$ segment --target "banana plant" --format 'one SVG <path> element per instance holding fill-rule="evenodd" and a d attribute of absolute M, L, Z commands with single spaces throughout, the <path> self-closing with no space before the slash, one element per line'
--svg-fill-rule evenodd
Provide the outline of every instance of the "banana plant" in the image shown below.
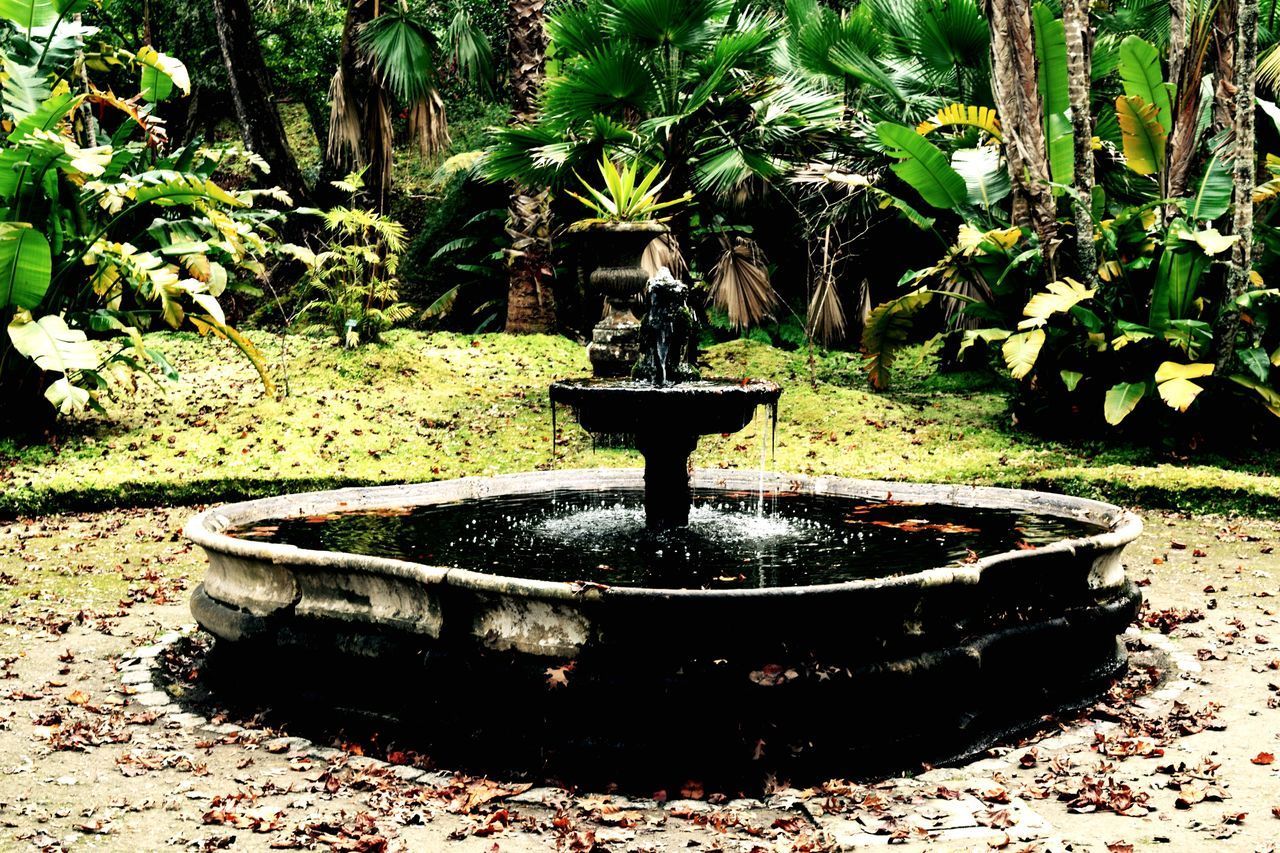
<path fill-rule="evenodd" d="M 174 374 L 171 364 L 142 335 L 153 326 L 185 327 L 230 341 L 250 358 L 269 391 L 272 385 L 260 352 L 228 322 L 217 298 L 244 278 L 256 277 L 274 246 L 273 213 L 256 210 L 254 202 L 264 191 L 227 191 L 215 181 L 217 169 L 239 157 L 258 167 L 262 162 L 239 149 L 190 147 L 168 151 L 162 124 L 151 114 L 154 103 L 190 89 L 183 63 L 145 46 L 136 52 L 114 51 L 111 61 L 135 67 L 141 92 L 129 101 L 95 88 L 73 93 L 66 80 L 76 60 L 74 47 L 95 31 L 69 19 L 88 4 L 77 0 L 0 0 L 0 27 L 5 28 L 3 112 L 11 130 L 0 141 L 0 321 L 8 331 L 0 346 L 0 393 L 7 397 L 41 387 L 52 409 L 66 414 L 100 406 L 100 396 L 131 384 L 129 372 Z M 91 104 L 101 112 L 93 122 L 86 119 Z M 10 409 L 30 411 L 25 399 Z"/>

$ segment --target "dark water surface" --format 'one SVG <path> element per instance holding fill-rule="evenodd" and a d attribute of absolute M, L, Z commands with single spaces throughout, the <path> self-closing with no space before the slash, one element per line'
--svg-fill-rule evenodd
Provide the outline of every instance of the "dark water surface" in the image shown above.
<path fill-rule="evenodd" d="M 1070 519 L 997 510 L 780 493 L 695 491 L 689 528 L 654 536 L 645 531 L 642 492 L 583 490 L 491 498 L 393 510 L 364 511 L 265 521 L 229 532 L 239 538 L 290 544 L 301 548 L 361 554 L 530 579 L 673 588 L 736 588 L 801 586 L 896 575 L 964 562 L 982 556 L 1094 534 L 1099 527 Z"/>

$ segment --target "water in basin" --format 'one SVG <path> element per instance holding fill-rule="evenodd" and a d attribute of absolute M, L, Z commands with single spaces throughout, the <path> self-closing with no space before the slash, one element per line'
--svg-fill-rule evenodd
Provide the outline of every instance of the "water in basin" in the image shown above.
<path fill-rule="evenodd" d="M 228 532 L 241 538 L 290 544 L 297 547 L 392 558 L 506 576 L 620 586 L 736 589 L 758 587 L 804 586 L 895 575 L 972 561 L 979 557 L 1097 533 L 1099 527 L 1073 519 L 1000 510 L 829 497 L 793 493 L 767 494 L 761 511 L 758 493 L 694 490 L 689 527 L 655 533 L 646 530 L 643 494 L 640 490 L 552 492 L 386 510 L 360 511 L 265 521 Z"/>

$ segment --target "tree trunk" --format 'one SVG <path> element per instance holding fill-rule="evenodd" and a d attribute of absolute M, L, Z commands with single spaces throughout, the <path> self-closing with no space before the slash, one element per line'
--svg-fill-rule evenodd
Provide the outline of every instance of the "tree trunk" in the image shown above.
<path fill-rule="evenodd" d="M 1233 205 L 1234 211 L 1231 233 L 1238 237 L 1228 269 L 1225 293 L 1215 332 L 1215 343 L 1217 348 L 1216 373 L 1223 374 L 1230 368 L 1235 349 L 1235 339 L 1240 326 L 1240 313 L 1236 300 L 1249 288 L 1252 262 L 1253 216 L 1253 192 L 1256 176 L 1255 128 L 1254 124 L 1258 17 L 1258 0 L 1239 0 L 1237 34 L 1234 57 L 1233 152 Z"/>
<path fill-rule="evenodd" d="M 1181 92 L 1182 72 L 1187 45 L 1187 0 L 1170 0 L 1170 32 L 1168 49 L 1169 81 L 1176 92 Z"/>
<path fill-rule="evenodd" d="M 245 145 L 271 165 L 271 179 L 294 198 L 295 203 L 303 204 L 309 200 L 310 194 L 290 147 L 273 97 L 269 74 L 259 48 L 251 11 L 247 0 L 215 0 L 214 5 L 216 29 L 229 80 L 229 85 Z"/>
<path fill-rule="evenodd" d="M 1063 15 L 1067 56 L 1069 101 L 1072 113 L 1074 162 L 1073 185 L 1075 196 L 1072 201 L 1076 233 L 1076 252 L 1078 273 L 1086 287 L 1096 288 L 1098 284 L 1097 260 L 1091 202 L 1094 185 L 1093 140 L 1093 125 L 1091 113 L 1091 59 L 1092 35 L 1089 23 L 1089 0 L 1063 0 Z"/>
<path fill-rule="evenodd" d="M 556 328 L 556 308 L 551 282 L 553 276 L 550 205 L 549 192 L 536 193 L 525 187 L 513 188 L 509 209 L 507 231 L 513 240 L 509 255 L 509 284 L 506 331 L 512 333 L 551 333 Z M 545 54 L 547 42 L 544 7 L 546 0 L 509 0 L 510 26 L 508 50 L 511 73 L 511 99 L 514 123 L 526 123 L 535 119 L 537 94 L 545 75 Z"/>
<path fill-rule="evenodd" d="M 1237 41 L 1239 5 L 1244 0 L 1219 0 L 1213 27 L 1213 49 L 1216 55 L 1215 82 L 1215 99 L 1212 112 L 1214 133 L 1232 128 L 1236 94 L 1237 64 L 1235 60 Z"/>
<path fill-rule="evenodd" d="M 1044 132 L 1042 103 L 1040 97 L 1029 7 L 1027 0 L 986 0 L 985 4 L 991 33 L 992 67 L 992 86 L 1005 140 L 1005 150 L 1011 179 L 1014 224 L 1031 226 L 1039 238 L 1048 276 L 1055 277 L 1053 256 L 1056 249 L 1056 204 L 1051 191 L 1047 143 Z"/>
<path fill-rule="evenodd" d="M 347 201 L 329 184 L 354 170 L 365 169 L 365 186 L 375 190 L 368 195 L 376 203 L 383 181 L 382 159 L 371 162 L 367 144 L 369 123 L 380 124 L 379 108 L 384 104 L 376 95 L 376 87 L 362 58 L 358 43 L 358 33 L 361 26 L 374 18 L 377 4 L 374 0 L 349 0 L 346 14 L 337 70 L 330 84 L 329 97 L 331 110 L 318 191 L 327 205 Z"/>
<path fill-rule="evenodd" d="M 1188 44 L 1188 0 L 1171 0 L 1169 59 L 1169 79 L 1176 95 L 1171 118 L 1173 128 L 1166 128 L 1169 142 L 1164 181 L 1164 193 L 1167 198 L 1179 198 L 1185 193 L 1190 169 L 1196 157 L 1201 94 L 1200 80 L 1202 75 L 1204 51 Z M 1197 39 L 1203 34 L 1203 30 L 1196 28 Z"/>

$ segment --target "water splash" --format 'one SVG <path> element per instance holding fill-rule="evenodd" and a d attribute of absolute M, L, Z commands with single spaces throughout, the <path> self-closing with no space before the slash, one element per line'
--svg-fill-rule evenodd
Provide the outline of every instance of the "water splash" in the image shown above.
<path fill-rule="evenodd" d="M 637 537 L 645 531 L 645 515 L 642 507 L 619 503 L 610 506 L 578 507 L 562 505 L 556 507 L 555 515 L 527 520 L 524 524 L 527 531 L 571 546 L 575 543 L 597 548 L 602 538 L 613 537 Z M 821 527 L 817 522 L 802 518 L 767 516 L 705 505 L 692 507 L 688 529 L 693 535 L 705 541 L 731 543 L 776 543 L 781 539 L 802 537 Z"/>

